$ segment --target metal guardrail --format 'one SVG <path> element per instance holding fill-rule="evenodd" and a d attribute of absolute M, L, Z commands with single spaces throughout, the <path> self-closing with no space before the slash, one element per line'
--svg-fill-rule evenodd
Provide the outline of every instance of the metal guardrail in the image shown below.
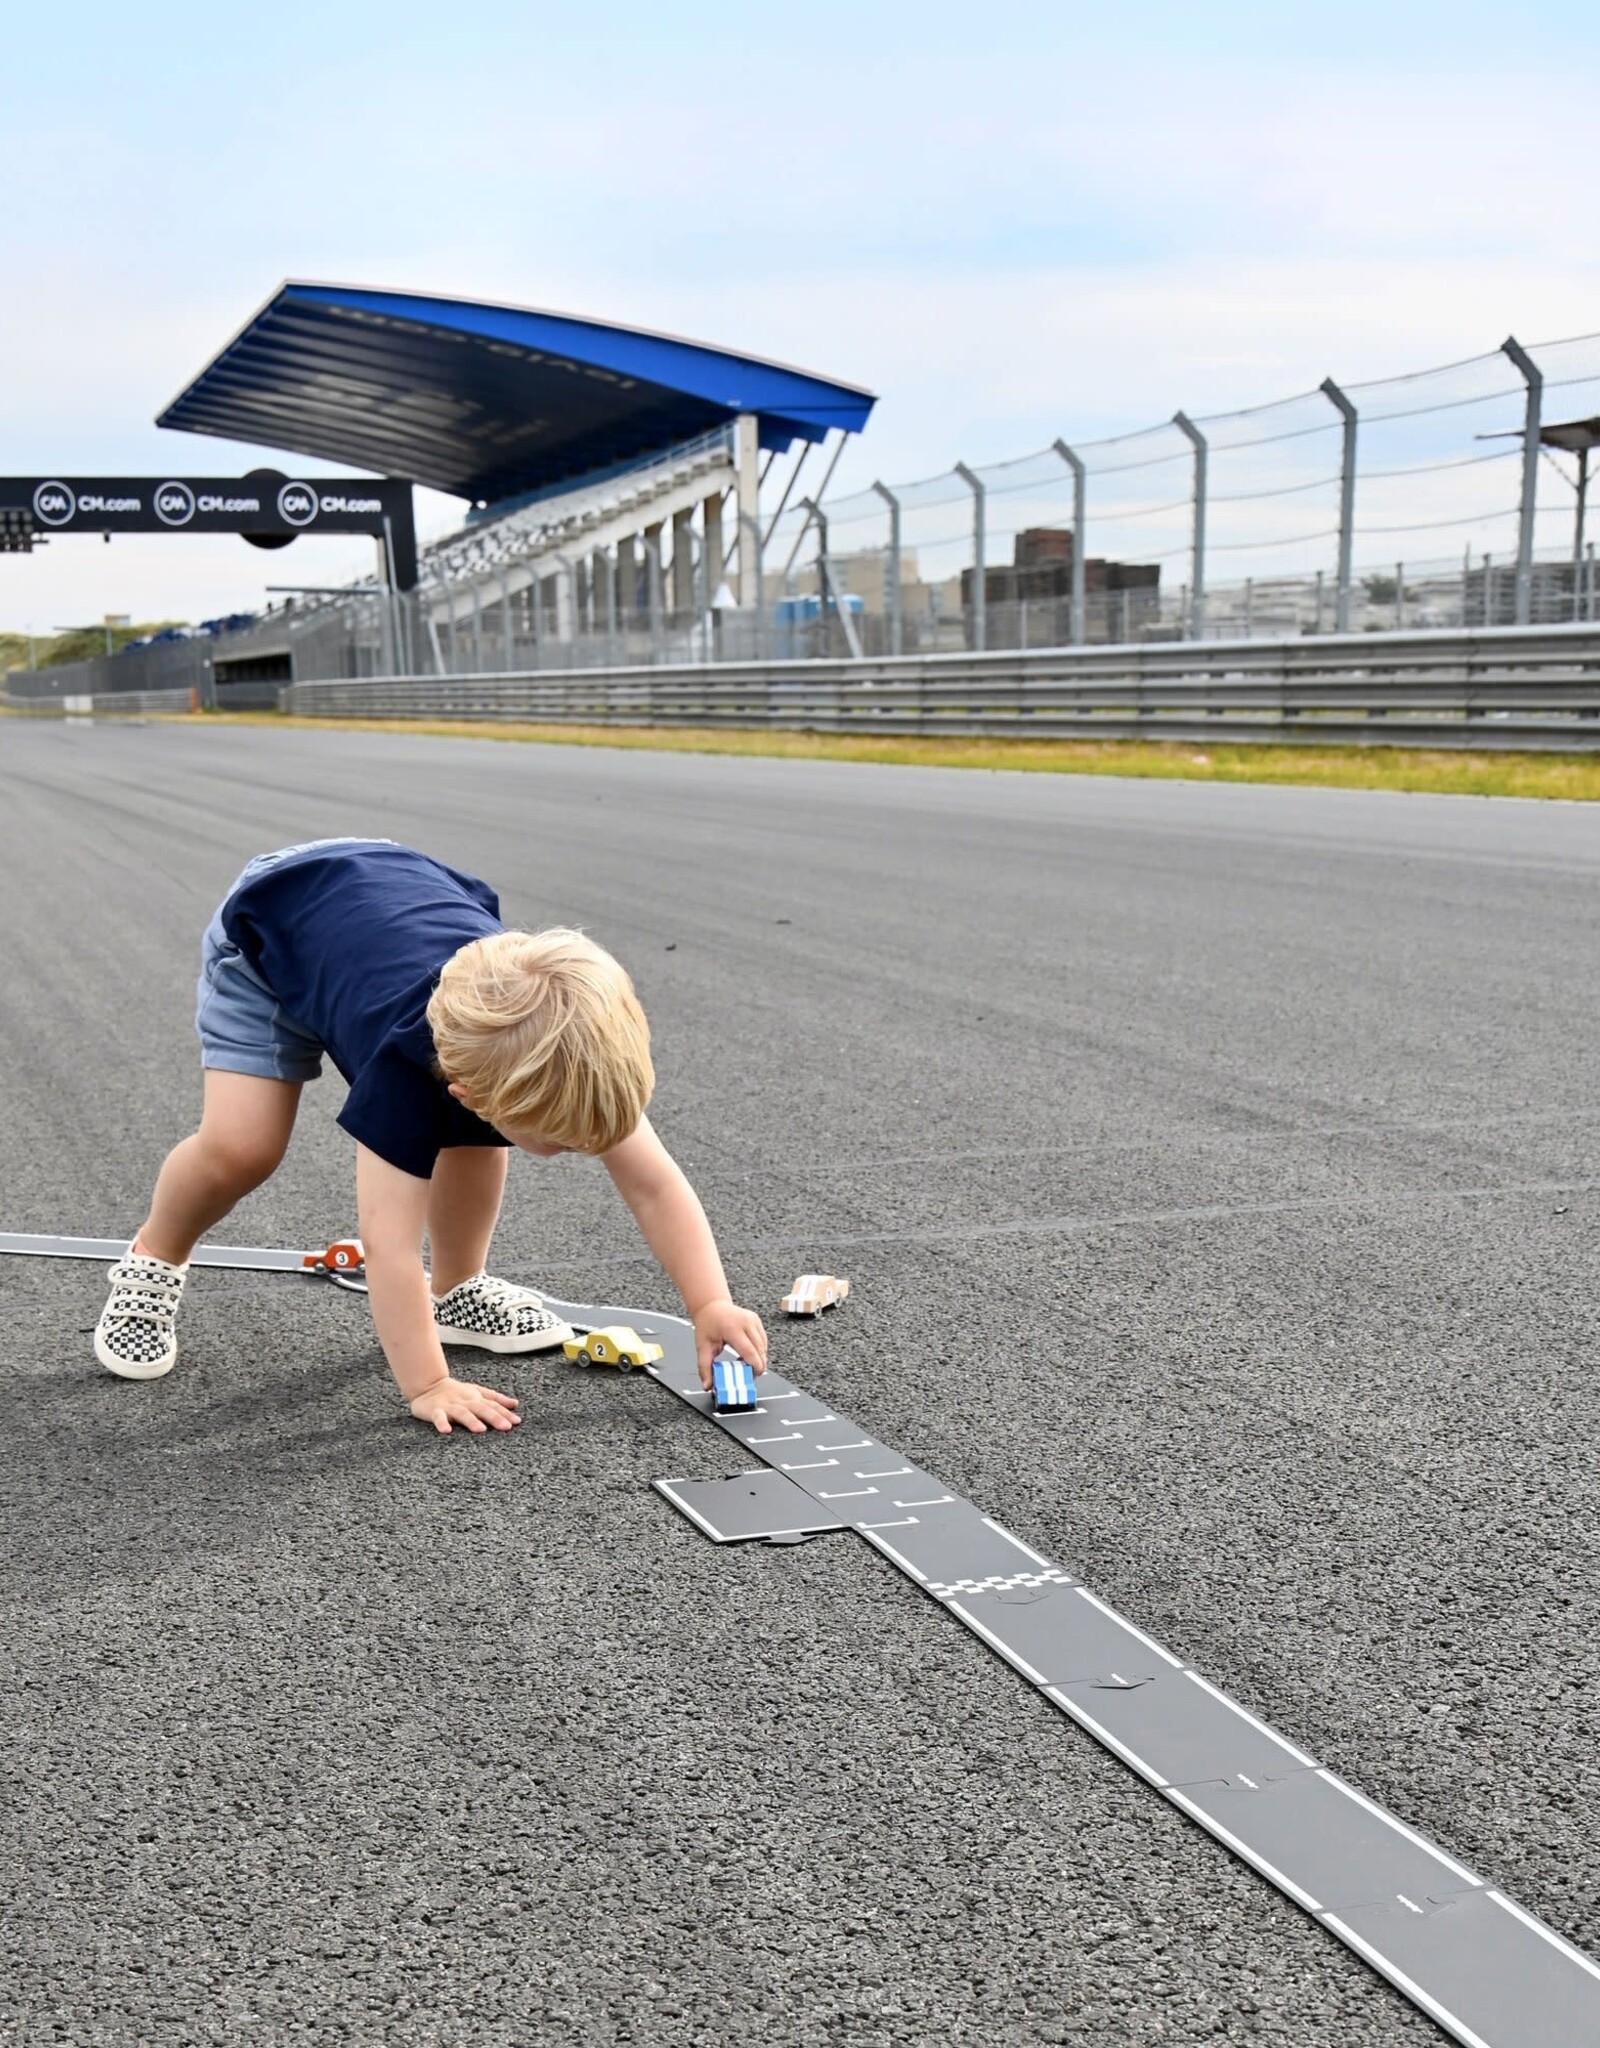
<path fill-rule="evenodd" d="M 1600 749 L 1600 630 L 1584 626 L 1452 634 L 1433 632 L 1233 642 L 1152 644 L 904 658 L 624 668 L 301 683 L 283 690 L 280 706 L 299 715 L 434 718 L 623 726 L 758 728 L 870 734 L 1159 739 L 1206 742 L 1299 741 L 1485 748 Z"/>
<path fill-rule="evenodd" d="M 67 693 L 46 697 L 22 696 L 0 692 L 0 710 L 35 716 L 55 717 L 72 716 L 128 716 L 151 713 L 186 713 L 198 708 L 196 692 L 188 687 L 139 691 Z"/>
<path fill-rule="evenodd" d="M 300 715 L 629 726 L 744 728 L 840 733 L 1169 740 L 1189 743 L 1322 742 L 1494 749 L 1600 750 L 1600 630 L 1586 626 L 1203 643 L 1177 643 L 880 659 L 715 664 L 300 683 L 282 690 L 280 708 Z M 191 710 L 192 691 L 171 689 L 0 698 L 4 709 L 39 715 L 130 715 Z"/>

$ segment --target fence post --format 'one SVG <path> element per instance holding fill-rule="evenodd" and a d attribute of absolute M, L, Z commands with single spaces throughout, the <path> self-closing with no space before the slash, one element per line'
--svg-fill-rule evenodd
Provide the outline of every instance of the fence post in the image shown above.
<path fill-rule="evenodd" d="M 1530 624 L 1533 547 L 1539 461 L 1543 376 L 1531 358 L 1513 337 L 1508 337 L 1501 348 L 1525 379 L 1527 393 L 1523 437 L 1523 455 L 1515 594 L 1515 623 L 1521 627 Z"/>
<path fill-rule="evenodd" d="M 1205 618 L 1205 543 L 1208 445 L 1205 438 L 1183 412 L 1174 414 L 1173 422 L 1190 442 L 1193 449 L 1192 550 L 1191 607 L 1190 638 L 1197 640 L 1203 638 Z"/>
<path fill-rule="evenodd" d="M 968 486 L 972 493 L 974 506 L 972 603 L 970 613 L 972 647 L 976 651 L 983 651 L 986 645 L 986 490 L 979 477 L 964 463 L 958 461 L 953 470 Z"/>
<path fill-rule="evenodd" d="M 1073 544 L 1071 589 L 1070 638 L 1073 645 L 1083 645 L 1086 634 L 1085 607 L 1085 588 L 1086 464 L 1062 439 L 1053 442 L 1054 450 L 1072 470 L 1074 479 Z"/>
<path fill-rule="evenodd" d="M 1341 414 L 1343 420 L 1335 631 L 1342 633 L 1350 631 L 1350 610 L 1354 509 L 1357 468 L 1358 410 L 1330 376 L 1318 387 Z"/>
<path fill-rule="evenodd" d="M 1244 598 L 1244 638 L 1253 639 L 1253 578 L 1247 577 L 1245 581 Z"/>
<path fill-rule="evenodd" d="M 1315 573 L 1315 604 L 1314 633 L 1319 636 L 1322 634 L 1324 621 L 1324 572 L 1319 568 Z"/>
<path fill-rule="evenodd" d="M 1397 562 L 1395 570 L 1395 630 L 1401 630 L 1404 626 L 1404 564 Z"/>
<path fill-rule="evenodd" d="M 809 522 L 816 526 L 818 537 L 817 572 L 821 637 L 820 655 L 826 659 L 830 652 L 829 605 L 833 594 L 829 550 L 828 519 L 819 502 L 809 498 L 802 498 L 798 502 L 807 513 Z"/>
<path fill-rule="evenodd" d="M 889 508 L 889 531 L 888 572 L 886 577 L 891 655 L 900 656 L 903 651 L 902 561 L 901 553 L 902 533 L 900 500 L 880 480 L 870 487 Z"/>

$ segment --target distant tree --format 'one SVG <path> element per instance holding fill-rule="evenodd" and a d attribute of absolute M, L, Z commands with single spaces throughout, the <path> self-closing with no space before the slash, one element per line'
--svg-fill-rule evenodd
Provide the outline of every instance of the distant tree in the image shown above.
<path fill-rule="evenodd" d="M 107 650 L 107 629 L 103 622 L 68 628 L 51 636 L 35 638 L 34 663 L 40 668 L 62 665 L 104 655 Z M 136 639 L 142 639 L 180 621 L 163 620 L 110 628 L 111 651 L 115 651 Z M 27 636 L 13 634 L 0 635 L 0 665 L 7 667 L 26 667 L 28 662 Z"/>

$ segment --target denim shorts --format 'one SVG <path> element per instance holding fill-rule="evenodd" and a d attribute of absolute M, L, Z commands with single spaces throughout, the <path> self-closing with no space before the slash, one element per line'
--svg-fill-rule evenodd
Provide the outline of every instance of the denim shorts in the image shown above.
<path fill-rule="evenodd" d="M 394 841 L 344 837 L 307 842 L 253 858 L 235 880 L 203 936 L 195 1022 L 202 1045 L 202 1067 L 297 1083 L 313 1081 L 320 1077 L 324 1046 L 309 1030 L 289 1016 L 270 987 L 246 962 L 239 948 L 227 937 L 222 921 L 227 902 L 242 885 L 286 859 L 323 847 L 362 844 L 390 844 Z"/>

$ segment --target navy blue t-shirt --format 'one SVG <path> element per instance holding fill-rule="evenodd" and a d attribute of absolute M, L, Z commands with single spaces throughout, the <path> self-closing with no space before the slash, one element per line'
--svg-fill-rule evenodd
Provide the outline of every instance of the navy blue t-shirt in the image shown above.
<path fill-rule="evenodd" d="M 451 1096 L 437 1073 L 426 1007 L 444 964 L 462 945 L 502 929 L 497 892 L 485 882 L 402 845 L 354 841 L 294 855 L 238 886 L 222 909 L 223 930 L 293 1019 L 320 1040 L 350 1089 L 337 1121 L 348 1133 L 399 1170 L 429 1179 L 441 1148 L 509 1143 Z"/>

